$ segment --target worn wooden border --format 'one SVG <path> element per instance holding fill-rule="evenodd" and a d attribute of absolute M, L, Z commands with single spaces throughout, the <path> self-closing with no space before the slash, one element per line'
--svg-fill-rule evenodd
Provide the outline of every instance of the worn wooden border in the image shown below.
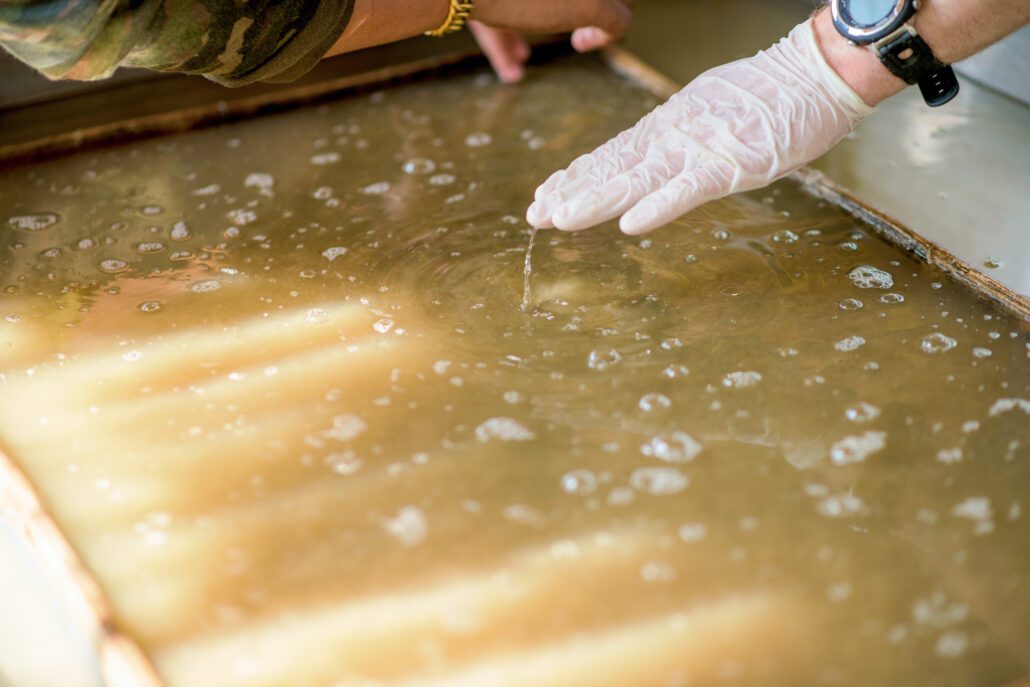
<path fill-rule="evenodd" d="M 889 215 L 870 206 L 845 187 L 833 181 L 821 172 L 810 167 L 803 167 L 788 176 L 809 194 L 837 206 L 869 227 L 880 237 L 922 261 L 938 268 L 980 298 L 988 301 L 1017 318 L 1030 322 L 1030 298 L 1019 294 Z M 604 51 L 605 60 L 615 72 L 637 82 L 659 97 L 668 98 L 682 87 L 623 48 L 613 46 Z"/>
<path fill-rule="evenodd" d="M 73 621 L 88 634 L 96 650 L 102 677 L 108 687 L 166 687 L 164 682 L 138 642 L 120 631 L 109 602 L 98 583 L 48 511 L 43 500 L 27 476 L 0 444 L 0 516 L 6 519 L 63 601 Z M 0 163 L 30 160 L 133 139 L 179 132 L 304 105 L 372 86 L 378 87 L 434 73 L 466 62 L 483 62 L 477 53 L 457 52 L 390 66 L 344 77 L 238 99 L 228 103 L 224 101 L 109 124 L 0 148 Z M 891 217 L 866 205 L 857 196 L 812 168 L 803 168 L 790 175 L 807 193 L 838 206 L 872 228 L 876 234 L 923 261 L 936 266 L 978 296 L 1023 319 L 1030 320 L 1030 301 L 974 268 Z M 680 86 L 623 48 L 613 47 L 604 51 L 604 61 L 612 70 L 661 97 L 670 97 Z M 1030 687 L 1024 682 L 1013 687 Z"/>

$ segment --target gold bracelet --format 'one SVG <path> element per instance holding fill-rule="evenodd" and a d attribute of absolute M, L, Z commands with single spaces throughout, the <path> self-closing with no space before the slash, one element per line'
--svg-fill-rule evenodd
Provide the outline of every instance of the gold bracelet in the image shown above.
<path fill-rule="evenodd" d="M 454 32 L 461 30 L 469 19 L 474 6 L 474 0 L 450 0 L 450 4 L 448 14 L 443 24 L 435 30 L 427 31 L 426 35 L 434 37 L 441 37 Z"/>

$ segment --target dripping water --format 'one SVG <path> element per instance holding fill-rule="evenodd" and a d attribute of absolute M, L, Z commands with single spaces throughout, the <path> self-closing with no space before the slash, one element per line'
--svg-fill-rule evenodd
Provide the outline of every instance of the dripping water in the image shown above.
<path fill-rule="evenodd" d="M 538 229 L 532 227 L 529 239 L 524 262 L 524 274 L 523 295 L 521 305 L 522 312 L 527 312 L 532 302 L 531 287 L 532 257 L 532 253 Z"/>

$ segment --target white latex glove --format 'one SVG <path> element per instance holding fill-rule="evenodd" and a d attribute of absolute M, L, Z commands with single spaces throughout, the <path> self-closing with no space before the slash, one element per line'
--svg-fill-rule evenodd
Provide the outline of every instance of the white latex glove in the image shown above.
<path fill-rule="evenodd" d="M 872 111 L 827 63 L 819 49 L 810 20 L 796 27 L 779 43 L 753 57 L 708 70 L 636 124 L 591 153 L 577 158 L 567 169 L 554 174 L 536 190 L 536 199 L 527 212 L 528 223 L 539 228 L 555 227 L 570 231 L 582 230 L 621 215 L 620 227 L 625 234 L 640 234 L 656 228 L 706 202 L 742 191 L 763 187 L 825 153 Z"/>

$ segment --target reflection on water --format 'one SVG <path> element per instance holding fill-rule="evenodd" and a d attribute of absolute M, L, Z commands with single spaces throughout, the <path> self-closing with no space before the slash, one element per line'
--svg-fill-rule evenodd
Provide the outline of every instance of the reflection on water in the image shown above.
<path fill-rule="evenodd" d="M 611 226 L 579 234 L 540 232 L 529 263 L 530 232 L 520 216 L 538 180 L 634 120 L 654 102 L 589 61 L 569 61 L 538 71 L 522 87 L 499 87 L 484 75 L 398 88 L 309 110 L 34 165 L 0 176 L 6 224 L 0 299 L 1 435 L 109 594 L 124 628 L 141 641 L 172 686 L 886 684 L 997 685 L 1027 673 L 1030 653 L 1026 496 L 1030 454 L 1030 331 L 787 184 L 713 203 L 649 237 L 624 237 Z"/>

